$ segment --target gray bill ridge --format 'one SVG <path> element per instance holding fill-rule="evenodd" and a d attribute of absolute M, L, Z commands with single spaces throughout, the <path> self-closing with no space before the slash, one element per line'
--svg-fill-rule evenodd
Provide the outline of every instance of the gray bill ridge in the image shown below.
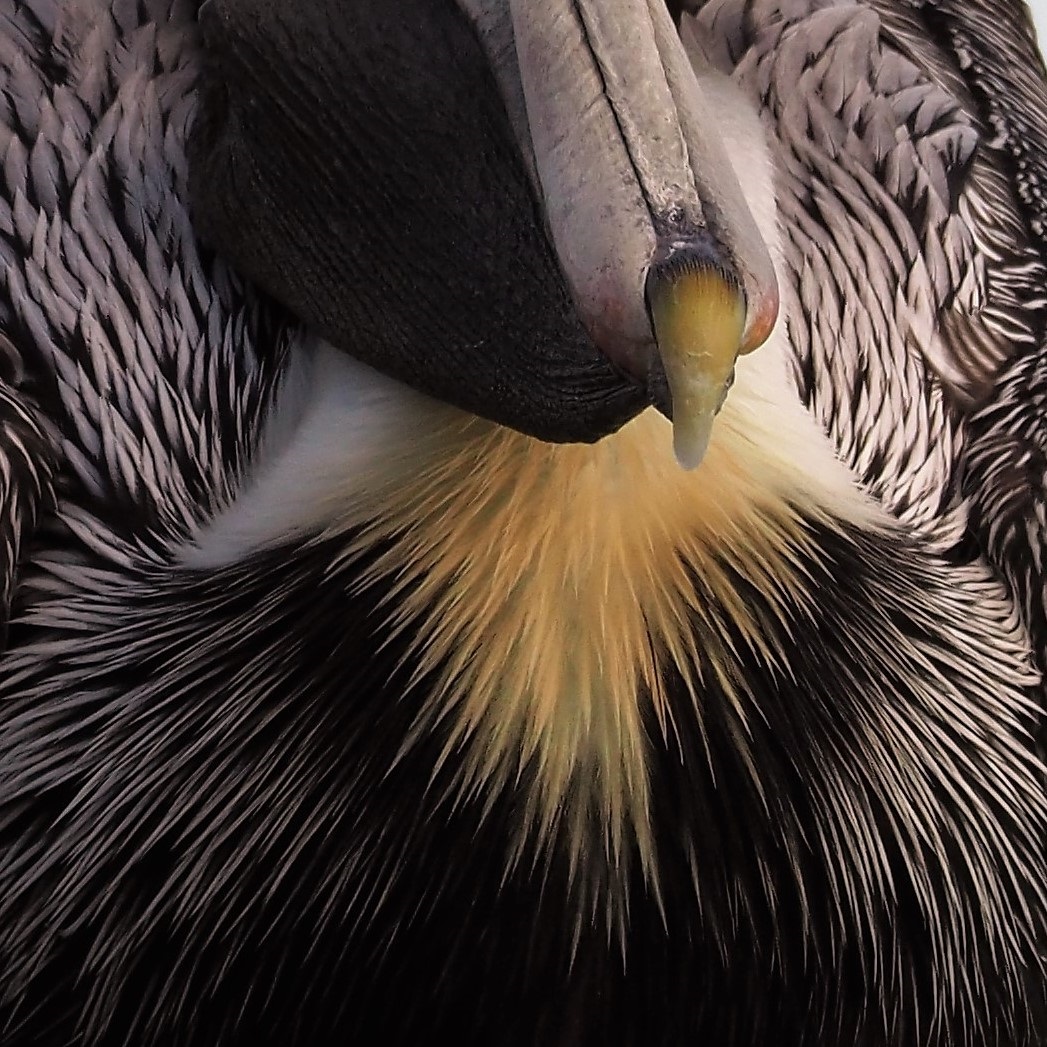
<path fill-rule="evenodd" d="M 468 0 L 467 6 L 488 49 L 519 142 L 544 205 L 550 235 L 579 314 L 597 345 L 618 368 L 650 389 L 655 402 L 673 416 L 675 454 L 684 467 L 696 467 L 704 456 L 715 415 L 729 386 L 736 356 L 759 346 L 770 333 L 778 313 L 778 293 L 772 262 L 715 128 L 717 124 L 662 0 L 513 0 L 507 5 L 485 0 Z"/>

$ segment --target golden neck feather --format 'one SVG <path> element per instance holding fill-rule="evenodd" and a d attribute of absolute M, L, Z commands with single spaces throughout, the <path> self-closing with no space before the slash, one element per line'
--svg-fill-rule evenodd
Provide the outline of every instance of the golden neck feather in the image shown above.
<path fill-rule="evenodd" d="M 650 410 L 598 445 L 551 446 L 435 404 L 382 457 L 356 473 L 328 530 L 355 532 L 347 557 L 385 547 L 368 568 L 368 578 L 395 579 L 387 627 L 410 637 L 419 680 L 436 681 L 421 732 L 437 717 L 451 725 L 446 757 L 460 764 L 462 793 L 513 783 L 527 764 L 536 771 L 520 841 L 548 838 L 556 825 L 579 852 L 597 830 L 615 864 L 625 839 L 635 840 L 649 875 L 655 872 L 648 813 L 647 748 L 650 713 L 667 740 L 674 733 L 662 677 L 667 660 L 679 670 L 701 720 L 703 683 L 713 673 L 745 722 L 745 696 L 737 693 L 722 618 L 768 661 L 776 658 L 774 634 L 755 618 L 732 580 L 742 576 L 775 606 L 778 592 L 803 590 L 797 560 L 808 543 L 800 513 L 824 520 L 868 515 L 869 509 L 795 398 L 767 397 L 755 378 L 729 397 L 704 464 L 694 472 L 683 472 L 672 458 L 670 425 Z"/>

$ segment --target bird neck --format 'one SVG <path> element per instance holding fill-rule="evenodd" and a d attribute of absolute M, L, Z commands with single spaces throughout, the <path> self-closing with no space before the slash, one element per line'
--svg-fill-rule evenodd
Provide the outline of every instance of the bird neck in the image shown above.
<path fill-rule="evenodd" d="M 548 445 L 415 394 L 320 343 L 304 349 L 290 372 L 254 468 L 238 497 L 184 552 L 188 564 L 211 569 L 263 549 L 341 534 L 342 560 L 367 566 L 351 572 L 355 586 L 394 578 L 386 625 L 391 639 L 399 634 L 431 689 L 430 714 L 452 724 L 445 756 L 460 752 L 461 788 L 510 782 L 530 760 L 538 768 L 524 833 L 548 834 L 569 796 L 576 825 L 570 837 L 581 848 L 595 824 L 614 851 L 627 836 L 649 857 L 645 722 L 653 716 L 664 732 L 672 729 L 663 687 L 668 664 L 680 673 L 700 715 L 702 681 L 712 672 L 730 692 L 722 616 L 758 650 L 775 643 L 735 584 L 740 577 L 766 595 L 763 615 L 779 593 L 802 590 L 808 522 L 867 521 L 873 513 L 798 400 L 774 347 L 745 360 L 718 422 L 705 462 L 694 472 L 683 472 L 673 459 L 670 424 L 651 410 L 595 445 Z"/>

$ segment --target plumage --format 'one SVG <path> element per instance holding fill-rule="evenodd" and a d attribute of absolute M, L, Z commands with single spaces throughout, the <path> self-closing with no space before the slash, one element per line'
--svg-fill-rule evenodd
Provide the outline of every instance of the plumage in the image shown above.
<path fill-rule="evenodd" d="M 6 0 L 0 6 L 0 622 L 13 590 L 8 641 L 0 665 L 0 1040 L 20 1045 L 409 1043 L 449 1036 L 476 1043 L 1030 1047 L 1047 1037 L 1047 794 L 1040 755 L 1047 624 L 1044 594 L 1042 107 L 1045 84 L 1026 17 L 1015 4 L 720 0 L 675 6 L 705 108 L 778 279 L 783 311 L 765 347 L 740 359 L 702 466 L 686 473 L 673 461 L 671 424 L 641 398 L 666 406 L 657 375 L 645 391 L 598 356 L 539 214 L 541 163 L 514 138 L 513 95 L 483 64 L 497 62 L 498 0 L 409 0 L 380 14 L 388 56 L 372 68 L 353 0 L 322 47 L 329 4 L 302 5 L 309 35 L 289 39 L 283 68 L 264 49 L 297 19 L 269 1 L 223 0 L 201 12 L 191 0 Z M 356 140 L 319 101 L 351 75 L 345 98 L 381 98 L 390 112 L 345 106 Z M 749 231 L 710 222 L 730 264 L 746 257 Z M 515 390 L 536 330 L 544 331 L 532 387 Z M 393 134 L 422 111 L 432 101 L 431 137 Z M 424 179 L 426 148 L 459 164 Z"/>
<path fill-rule="evenodd" d="M 793 327 L 793 341 L 810 403 L 854 467 L 900 518 L 929 530 L 941 526 L 958 495 L 954 478 L 968 414 L 993 393 L 994 376 L 1013 355 L 1038 349 L 1044 321 L 1044 268 L 1008 168 L 1008 137 L 998 138 L 958 75 L 949 46 L 924 42 L 923 19 L 901 4 L 747 5 L 763 35 L 723 26 L 740 5 L 705 4 L 696 25 L 719 51 L 719 57 L 759 100 L 777 144 L 788 270 L 786 293 L 795 296 L 789 315 L 812 318 Z M 841 338 L 859 351 L 845 355 L 836 351 Z M 965 520 L 953 520 L 953 542 Z M 777 21 L 764 12 L 782 9 Z"/>

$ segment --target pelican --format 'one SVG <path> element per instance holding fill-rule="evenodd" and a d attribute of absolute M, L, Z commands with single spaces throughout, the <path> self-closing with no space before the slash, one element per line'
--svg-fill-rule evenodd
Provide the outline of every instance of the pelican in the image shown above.
<path fill-rule="evenodd" d="M 1047 80 L 1024 5 L 1000 0 L 294 0 L 2 0 L 0 20 L 0 1039 L 5 1046 L 418 1044 L 856 1047 L 1034 1047 L 1047 1041 L 1047 788 L 1042 752 L 1047 636 L 1044 559 Z"/>

